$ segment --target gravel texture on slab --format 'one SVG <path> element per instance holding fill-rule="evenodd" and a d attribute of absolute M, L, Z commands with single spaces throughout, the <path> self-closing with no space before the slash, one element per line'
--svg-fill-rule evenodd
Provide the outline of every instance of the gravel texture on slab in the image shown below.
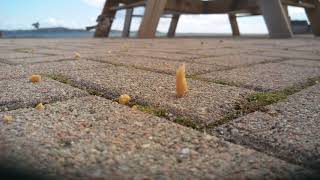
<path fill-rule="evenodd" d="M 10 59 L 25 58 L 30 58 L 41 57 L 45 57 L 48 55 L 43 55 L 31 53 L 25 53 L 10 51 L 12 52 L 2 53 L 0 55 L 0 61 L 5 61 Z"/>
<path fill-rule="evenodd" d="M 217 132 L 227 139 L 237 143 L 246 145 L 267 153 L 290 161 L 296 163 L 302 164 L 319 170 L 320 166 L 320 134 L 319 130 L 320 118 L 320 85 L 318 84 L 289 97 L 287 101 L 278 103 L 274 105 L 268 106 L 266 112 L 256 112 L 235 120 L 223 126 L 216 128 Z"/>
<path fill-rule="evenodd" d="M 39 63 L 52 62 L 56 61 L 58 62 L 60 61 L 75 60 L 75 55 L 71 56 L 52 56 L 40 57 L 24 58 L 20 58 L 10 59 L 6 60 L 6 63 L 13 65 L 26 64 L 32 64 Z"/>
<path fill-rule="evenodd" d="M 153 58 L 169 60 L 173 60 L 178 61 L 176 60 L 185 61 L 192 59 L 201 58 L 201 57 L 205 57 L 205 55 L 198 55 L 182 53 L 175 53 L 157 52 L 151 52 L 144 50 L 139 51 L 135 50 L 131 50 L 124 48 L 123 47 L 121 54 L 129 56 L 136 56 Z"/>
<path fill-rule="evenodd" d="M 208 57 L 208 56 L 212 57 L 216 57 L 232 55 L 236 55 L 245 54 L 251 51 L 253 52 L 255 51 L 244 49 L 242 49 L 230 47 L 223 47 L 225 48 L 220 48 L 204 49 L 200 49 L 184 51 L 184 50 L 178 53 L 182 54 L 186 54 L 202 56 Z"/>
<path fill-rule="evenodd" d="M 305 82 L 309 78 L 316 77 L 320 75 L 320 67 L 304 67 L 292 66 L 287 64 L 277 63 L 270 63 L 268 64 L 260 64 L 247 67 L 242 67 L 234 69 L 229 70 L 210 73 L 201 75 L 201 77 L 212 80 L 219 81 L 223 81 L 235 84 L 242 86 L 265 91 L 280 90 L 290 86 L 296 85 Z"/>
<path fill-rule="evenodd" d="M 35 74 L 44 74 L 57 73 L 67 71 L 74 71 L 78 70 L 89 69 L 100 68 L 106 66 L 105 64 L 97 62 L 84 60 L 69 60 L 71 61 L 51 62 L 46 63 L 30 64 L 26 64 L 14 66 L 0 66 L 0 80 L 12 79 L 23 78 L 28 78 L 30 75 Z"/>
<path fill-rule="evenodd" d="M 0 62 L 0 66 L 1 70 L 2 68 L 10 66 L 9 64 L 3 63 Z"/>
<path fill-rule="evenodd" d="M 300 51 L 292 50 L 278 50 L 275 49 L 271 50 L 265 50 L 261 52 L 252 52 L 249 54 L 253 54 L 261 56 L 272 57 L 280 57 L 290 59 L 301 59 L 316 60 L 320 60 L 320 58 L 319 54 L 315 54 L 313 53 Z"/>
<path fill-rule="evenodd" d="M 180 65 L 184 63 L 188 68 L 187 74 L 190 75 L 201 74 L 210 72 L 218 70 L 226 69 L 226 67 L 217 65 L 206 65 L 193 63 L 189 63 L 174 61 L 170 61 L 161 59 L 153 58 L 142 57 L 130 56 L 105 56 L 101 57 L 87 58 L 89 59 L 100 62 L 105 62 L 117 65 L 122 65 L 134 67 L 141 69 L 144 69 L 156 72 L 171 74 L 175 75 L 176 71 L 179 66 Z"/>
<path fill-rule="evenodd" d="M 4 80 L 0 81 L 0 111 L 4 111 L 9 110 L 21 108 L 35 106 L 39 103 L 48 103 L 56 101 L 60 101 L 68 99 L 77 97 L 86 96 L 87 93 L 78 89 L 69 86 L 49 79 L 44 79 L 38 83 L 33 83 L 29 81 L 28 77 L 22 79 L 18 79 Z"/>
<path fill-rule="evenodd" d="M 319 67 L 320 69 L 320 59 L 319 61 L 309 60 L 289 60 L 281 62 L 283 64 L 297 65 L 299 66 L 314 67 Z"/>
<path fill-rule="evenodd" d="M 0 115 L 13 115 L 13 121 L 8 124 L 0 121 L 0 144 L 2 148 L 0 158 L 5 161 L 7 166 L 26 168 L 51 177 L 60 176 L 64 179 L 188 179 L 231 179 L 235 178 L 250 179 L 291 179 L 311 176 L 312 172 L 299 167 L 249 149 L 229 143 L 212 136 L 207 135 L 141 112 L 98 97 L 90 96 L 47 105 L 45 110 L 41 111 L 34 109 L 23 109 L 2 113 Z"/>
<path fill-rule="evenodd" d="M 212 57 L 196 59 L 191 62 L 198 63 L 212 65 L 217 65 L 230 67 L 245 66 L 255 64 L 270 62 L 276 61 L 281 59 L 282 58 L 269 57 L 257 56 L 241 54 L 242 55 L 230 55 L 219 57 Z"/>
<path fill-rule="evenodd" d="M 175 76 L 168 75 L 130 68 L 110 65 L 108 68 L 95 69 L 91 70 L 71 71 L 60 73 L 72 80 L 74 84 L 83 88 L 93 89 L 99 92 L 104 96 L 111 99 L 117 98 L 123 94 L 129 94 L 133 99 L 133 101 L 163 109 L 175 115 L 191 118 L 193 122 L 202 125 L 217 121 L 223 118 L 225 114 L 234 108 L 235 104 L 242 100 L 254 91 L 252 91 L 236 87 L 229 86 L 192 80 L 188 80 L 189 91 L 186 97 L 182 98 L 177 98 L 175 88 Z"/>

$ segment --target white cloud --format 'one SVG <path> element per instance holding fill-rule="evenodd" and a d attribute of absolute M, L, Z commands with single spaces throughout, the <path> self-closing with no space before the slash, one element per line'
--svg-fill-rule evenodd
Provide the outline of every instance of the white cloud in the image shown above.
<path fill-rule="evenodd" d="M 102 7 L 104 4 L 106 0 L 82 0 L 83 2 L 91 6 L 98 7 Z"/>

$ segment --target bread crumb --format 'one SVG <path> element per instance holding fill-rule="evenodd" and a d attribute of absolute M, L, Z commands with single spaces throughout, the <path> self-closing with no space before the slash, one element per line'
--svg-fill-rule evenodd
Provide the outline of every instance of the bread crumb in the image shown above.
<path fill-rule="evenodd" d="M 13 117 L 12 116 L 4 115 L 3 120 L 5 123 L 11 123 L 13 119 Z"/>
<path fill-rule="evenodd" d="M 42 77 L 39 75 L 33 75 L 29 77 L 29 80 L 33 83 L 37 83 L 41 81 Z"/>
<path fill-rule="evenodd" d="M 185 64 L 184 64 L 182 65 L 181 65 L 178 69 L 176 73 L 176 89 L 177 97 L 181 98 L 181 97 L 185 96 L 188 90 L 188 88 L 185 72 Z"/>
<path fill-rule="evenodd" d="M 131 99 L 131 97 L 129 95 L 125 94 L 123 96 L 122 94 L 119 98 L 119 103 L 123 105 L 124 105 L 128 104 Z"/>
<path fill-rule="evenodd" d="M 77 59 L 77 60 L 81 58 L 81 55 L 79 53 L 75 53 L 75 59 Z"/>
<path fill-rule="evenodd" d="M 137 110 L 139 108 L 137 107 L 139 106 L 135 105 L 130 108 L 133 110 Z"/>
<path fill-rule="evenodd" d="M 44 103 L 39 103 L 35 108 L 38 110 L 44 110 L 45 108 L 46 107 L 42 104 Z"/>

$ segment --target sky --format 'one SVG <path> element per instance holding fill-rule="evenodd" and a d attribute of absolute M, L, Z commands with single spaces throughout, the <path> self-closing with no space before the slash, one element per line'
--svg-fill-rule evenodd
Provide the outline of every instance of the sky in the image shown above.
<path fill-rule="evenodd" d="M 31 23 L 40 22 L 40 27 L 63 27 L 83 29 L 87 26 L 95 25 L 97 16 L 100 14 L 105 0 L 1 0 L 0 9 L 0 29 L 6 29 L 10 30 L 19 29 L 32 29 Z M 184 33 L 231 33 L 231 29 L 227 15 L 183 15 L 179 21 L 177 32 Z M 238 18 L 238 21 L 241 33 L 252 33 L 265 34 L 267 31 L 263 18 L 260 16 L 256 16 L 252 17 L 246 17 Z M 304 10 L 301 8 L 289 7 L 289 13 L 292 19 L 297 20 L 307 20 Z M 116 16 L 112 29 L 121 30 L 124 22 L 124 11 L 119 11 Z M 166 18 L 162 18 L 158 27 L 158 31 L 166 32 L 169 27 L 170 19 Z M 141 21 L 141 18 L 134 18 L 132 24 L 131 30 L 137 30 Z M 133 12 L 136 14 L 143 14 L 143 8 L 138 8 Z"/>

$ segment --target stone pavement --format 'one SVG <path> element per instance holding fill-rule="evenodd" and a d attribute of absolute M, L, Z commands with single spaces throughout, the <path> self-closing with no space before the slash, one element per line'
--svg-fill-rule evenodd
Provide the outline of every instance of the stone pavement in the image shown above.
<path fill-rule="evenodd" d="M 319 130 L 320 112 L 320 40 L 312 37 L 299 37 L 289 40 L 278 40 L 246 38 L 232 39 L 227 38 L 143 39 L 0 39 L 0 164 L 46 177 L 73 179 L 284 179 L 319 178 L 320 160 L 320 134 Z M 182 62 L 186 64 L 188 77 L 189 91 L 186 97 L 178 99 L 175 95 L 175 71 Z M 117 99 L 121 94 L 128 94 L 133 98 L 128 106 L 118 104 Z M 43 80 L 39 83 L 32 83 L 27 79 L 34 74 L 42 74 Z M 39 103 L 43 103 L 46 109 L 42 110 L 34 108 Z M 4 119 L 12 116 L 12 122 Z"/>

